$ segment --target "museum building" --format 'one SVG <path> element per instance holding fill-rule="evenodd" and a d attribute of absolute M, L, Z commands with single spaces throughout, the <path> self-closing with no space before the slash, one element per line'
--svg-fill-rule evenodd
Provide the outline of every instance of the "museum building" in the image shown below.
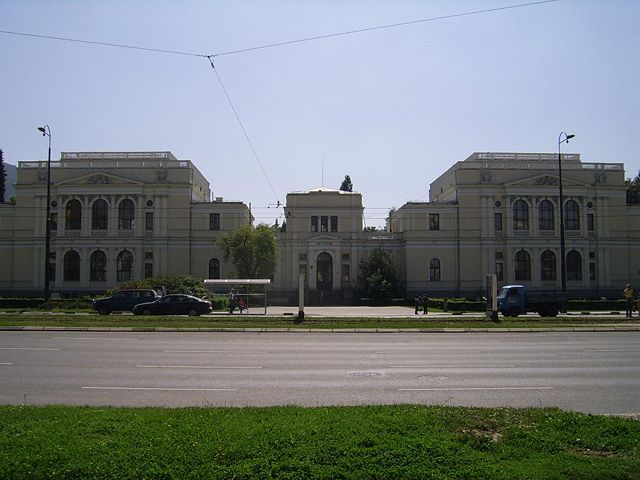
<path fill-rule="evenodd" d="M 304 274 L 307 300 L 312 303 L 349 304 L 358 301 L 358 265 L 375 247 L 383 248 L 399 263 L 408 297 L 421 293 L 442 297 L 476 297 L 482 295 L 485 275 L 496 273 L 499 284 L 517 283 L 541 290 L 560 290 L 560 199 L 557 155 L 536 153 L 476 153 L 457 163 L 430 184 L 429 202 L 408 202 L 390 214 L 385 232 L 364 229 L 364 208 L 361 193 L 324 189 L 288 193 L 284 207 L 286 230 L 278 233 L 278 262 L 269 295 L 272 303 L 294 303 L 297 298 L 299 275 Z M 120 282 L 154 276 L 192 275 L 201 278 L 234 278 L 235 271 L 231 261 L 225 261 L 217 240 L 221 234 L 254 222 L 247 204 L 212 196 L 209 183 L 190 160 L 179 160 L 170 152 L 63 152 L 59 161 L 51 162 L 51 243 L 49 269 L 52 293 L 101 293 Z M 562 154 L 562 172 L 567 292 L 572 298 L 617 297 L 626 283 L 640 284 L 640 207 L 627 205 L 624 166 L 618 163 L 582 163 L 578 154 Z M 38 294 L 44 287 L 47 161 L 19 162 L 15 204 L 0 204 L 0 294 Z"/>

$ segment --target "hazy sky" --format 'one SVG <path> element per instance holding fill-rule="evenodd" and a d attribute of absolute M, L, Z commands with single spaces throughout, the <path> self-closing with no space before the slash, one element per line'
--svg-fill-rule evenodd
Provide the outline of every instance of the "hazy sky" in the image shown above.
<path fill-rule="evenodd" d="M 260 159 L 255 158 L 207 58 L 91 45 L 0 33 L 0 144 L 7 163 L 46 159 L 47 144 L 35 127 L 50 124 L 54 160 L 64 151 L 171 151 L 180 159 L 190 159 L 211 183 L 213 195 L 250 203 L 257 221 L 270 222 L 283 211 L 270 205 L 285 201 L 286 193 L 320 187 L 337 188 L 347 173 L 364 199 L 366 225 L 382 225 L 389 209 L 411 200 L 428 201 L 428 184 L 454 164 L 476 151 L 556 152 L 559 132 L 566 131 L 577 136 L 563 151 L 581 154 L 583 162 L 624 163 L 628 178 L 640 171 L 640 0 L 562 0 L 550 3 L 427 22 L 215 57 L 216 68 Z M 520 4 L 525 0 L 321 1 L 284 1 L 0 0 L 0 30 L 114 43 L 208 55 L 313 36 Z"/>

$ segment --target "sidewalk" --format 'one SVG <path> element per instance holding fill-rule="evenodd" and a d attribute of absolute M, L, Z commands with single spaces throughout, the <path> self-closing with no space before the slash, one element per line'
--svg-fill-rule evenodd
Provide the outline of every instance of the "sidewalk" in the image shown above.
<path fill-rule="evenodd" d="M 414 307 L 401 306 L 304 306 L 305 317 L 354 318 L 366 317 L 373 318 L 425 318 L 421 311 L 416 316 Z M 609 312 L 595 312 L 586 314 L 577 311 L 564 314 L 559 314 L 557 318 L 589 317 L 610 319 L 618 323 L 627 325 L 636 322 L 640 325 L 640 317 L 634 317 L 630 319 L 625 318 L 624 312 L 613 313 Z M 298 306 L 268 306 L 266 316 L 298 316 Z M 451 317 L 474 318 L 484 318 L 485 314 L 481 312 L 468 312 L 464 313 L 450 312 L 428 312 L 426 318 Z M 249 308 L 249 315 L 264 315 L 264 307 Z M 528 313 L 517 318 L 540 318 L 537 313 Z"/>

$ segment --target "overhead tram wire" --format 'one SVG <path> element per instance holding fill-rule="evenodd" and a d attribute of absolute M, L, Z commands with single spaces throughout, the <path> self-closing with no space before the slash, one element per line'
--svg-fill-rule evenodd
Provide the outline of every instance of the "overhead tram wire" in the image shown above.
<path fill-rule="evenodd" d="M 191 52 L 144 47 L 125 44 L 121 44 L 80 39 L 65 37 L 54 36 L 12 31 L 0 30 L 0 34 L 4 34 L 11 35 L 53 40 L 92 45 L 109 47 L 130 49 L 151 52 L 187 56 L 206 58 L 208 55 Z"/>
<path fill-rule="evenodd" d="M 245 53 L 253 51 L 290 45 L 307 42 L 332 38 L 391 28 L 395 28 L 423 23 L 489 13 L 557 2 L 561 0 L 542 0 L 538 1 L 480 10 L 459 13 L 408 21 L 363 28 L 346 31 L 314 36 L 274 43 L 217 53 L 209 56 L 215 57 Z"/>
<path fill-rule="evenodd" d="M 277 203 L 280 204 L 278 196 L 261 161 L 247 132 L 228 93 L 216 68 L 212 56 L 207 56 L 210 62 L 212 68 L 215 73 L 221 87 L 234 114 L 238 123 L 253 154 L 255 159 L 260 167 L 265 178 Z"/>
<path fill-rule="evenodd" d="M 479 10 L 451 14 L 428 18 L 381 25 L 321 35 L 262 45 L 212 54 L 206 54 L 173 50 L 144 47 L 127 44 L 112 43 L 73 38 L 30 33 L 4 30 L 0 30 L 0 34 L 20 36 L 77 43 L 100 46 L 131 49 L 152 52 L 204 58 L 210 59 L 215 57 L 231 55 L 264 49 L 344 36 L 391 28 L 395 28 L 423 23 L 431 22 L 508 10 L 552 3 L 558 2 L 561 0 L 540 0 L 537 1 Z"/>

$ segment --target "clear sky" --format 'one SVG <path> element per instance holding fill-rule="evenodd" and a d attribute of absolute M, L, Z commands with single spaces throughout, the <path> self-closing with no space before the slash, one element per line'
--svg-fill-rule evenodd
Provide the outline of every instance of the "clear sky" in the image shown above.
<path fill-rule="evenodd" d="M 272 206 L 289 192 L 324 187 L 337 189 L 347 173 L 363 197 L 367 226 L 382 225 L 389 209 L 411 201 L 428 201 L 428 184 L 454 164 L 476 151 L 557 152 L 558 135 L 562 130 L 577 135 L 562 151 L 582 154 L 583 162 L 624 163 L 627 177 L 635 177 L 640 169 L 640 0 L 562 0 L 555 2 L 427 22 L 215 57 L 215 65 L 258 156 L 256 160 L 207 58 L 91 45 L 0 33 L 0 146 L 8 163 L 46 159 L 47 143 L 35 129 L 46 122 L 52 130 L 52 158 L 59 159 L 61 151 L 172 151 L 178 158 L 191 160 L 211 183 L 213 195 L 251 203 L 256 220 L 271 223 L 283 211 Z M 301 38 L 520 4 L 527 0 L 283 1 L 0 0 L 0 30 L 70 38 L 208 55 Z"/>

